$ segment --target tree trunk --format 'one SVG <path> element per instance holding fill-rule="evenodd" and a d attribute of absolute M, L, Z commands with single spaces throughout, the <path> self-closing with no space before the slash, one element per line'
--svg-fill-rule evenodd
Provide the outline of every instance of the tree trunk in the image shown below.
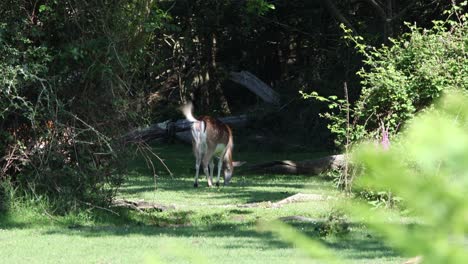
<path fill-rule="evenodd" d="M 326 0 L 322 1 L 324 2 L 326 8 L 332 16 L 333 17 L 339 22 L 344 24 L 346 27 L 350 29 L 356 34 L 356 30 L 355 29 L 352 25 L 340 11 L 335 5 L 332 0 Z"/>
<path fill-rule="evenodd" d="M 264 101 L 271 104 L 278 105 L 280 100 L 279 99 L 279 95 L 269 86 L 261 80 L 251 73 L 247 71 L 242 71 L 240 72 L 230 72 L 230 79 L 235 82 L 245 87 L 254 93 L 258 96 Z"/>

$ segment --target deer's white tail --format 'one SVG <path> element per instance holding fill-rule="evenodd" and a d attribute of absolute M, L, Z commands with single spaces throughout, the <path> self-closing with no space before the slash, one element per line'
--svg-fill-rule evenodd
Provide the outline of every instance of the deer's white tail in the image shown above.
<path fill-rule="evenodd" d="M 193 104 L 190 102 L 181 107 L 181 110 L 184 115 L 188 121 L 194 122 L 198 121 L 193 115 Z"/>

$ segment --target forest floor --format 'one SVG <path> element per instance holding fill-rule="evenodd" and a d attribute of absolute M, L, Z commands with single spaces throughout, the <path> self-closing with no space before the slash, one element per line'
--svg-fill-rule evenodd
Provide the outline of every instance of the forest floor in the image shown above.
<path fill-rule="evenodd" d="M 142 159 L 138 158 L 131 162 L 128 180 L 118 194 L 119 198 L 152 202 L 171 207 L 171 210 L 160 212 L 141 212 L 117 208 L 112 213 L 103 209 L 93 208 L 86 212 L 59 217 L 49 215 L 38 207 L 19 207 L 0 217 L 0 254 L 2 263 L 235 263 L 316 263 L 303 252 L 269 232 L 260 232 L 257 222 L 278 219 L 284 217 L 299 216 L 310 219 L 327 219 L 336 212 L 337 204 L 348 198 L 335 189 L 332 181 L 321 178 L 299 175 L 284 175 L 234 174 L 231 187 L 206 188 L 206 179 L 202 176 L 199 188 L 193 188 L 194 164 L 190 146 L 172 145 L 153 148 L 165 159 L 174 176 L 166 175 L 162 166 L 156 162 L 158 177 L 155 184 L 153 174 Z M 404 259 L 382 242 L 378 237 L 362 225 L 350 224 L 346 232 L 334 231 L 333 227 L 315 222 L 292 221 L 292 225 L 304 234 L 325 244 L 348 263 L 402 263 Z M 308 159 L 321 153 L 261 153 L 249 152 L 235 155 L 236 160 L 252 162 L 279 159 Z M 312 195 L 318 198 L 274 206 L 274 203 L 298 193 Z"/>

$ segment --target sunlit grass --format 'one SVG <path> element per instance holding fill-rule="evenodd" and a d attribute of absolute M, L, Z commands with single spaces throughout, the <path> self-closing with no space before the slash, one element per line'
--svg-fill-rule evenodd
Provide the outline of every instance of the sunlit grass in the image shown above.
<path fill-rule="evenodd" d="M 305 254 L 270 233 L 259 232 L 257 223 L 289 216 L 302 216 L 314 219 L 322 219 L 336 208 L 338 201 L 346 198 L 335 189 L 332 182 L 314 176 L 258 175 L 236 173 L 230 187 L 206 188 L 206 180 L 202 180 L 199 188 L 193 188 L 193 157 L 189 146 L 171 145 L 162 147 L 155 147 L 155 151 L 163 157 L 174 174 L 170 176 L 156 162 L 158 175 L 155 186 L 152 172 L 138 156 L 132 160 L 128 180 L 118 194 L 119 198 L 150 201 L 166 205 L 174 205 L 175 211 L 140 213 L 133 211 L 114 209 L 119 216 L 97 208 L 77 214 L 52 218 L 42 209 L 22 208 L 3 216 L 0 222 L 1 256 L 4 263 L 72 263 L 125 263 L 161 261 L 165 263 L 193 263 L 198 257 L 211 263 L 217 262 L 228 263 L 311 263 Z M 293 222 L 293 226 L 306 235 L 320 240 L 336 250 L 341 258 L 349 258 L 356 263 L 392 263 L 401 260 L 393 251 L 383 245 L 380 240 L 360 225 L 351 225 L 349 234 L 320 236 L 316 223 Z M 238 207 L 244 204 L 270 201 L 275 202 L 297 193 L 308 193 L 319 194 L 330 199 L 287 204 L 279 208 L 260 207 L 248 208 Z M 254 162 L 277 159 L 311 159 L 317 154 L 297 153 L 291 156 L 285 153 L 246 153 L 239 160 Z M 173 250 L 175 244 L 179 250 L 188 250 L 198 253 L 194 255 L 180 254 Z"/>

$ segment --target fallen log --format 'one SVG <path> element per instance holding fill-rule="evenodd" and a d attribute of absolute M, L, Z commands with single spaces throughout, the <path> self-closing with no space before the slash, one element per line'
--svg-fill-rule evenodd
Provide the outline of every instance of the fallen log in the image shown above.
<path fill-rule="evenodd" d="M 340 169 L 345 165 L 346 159 L 344 153 L 339 155 L 335 155 L 327 156 L 322 158 L 311 160 L 298 161 L 282 160 L 267 162 L 258 164 L 254 164 L 243 169 L 242 172 L 261 172 L 265 173 L 286 174 L 298 174 L 317 175 L 324 172 L 328 170 L 336 170 Z"/>
<path fill-rule="evenodd" d="M 315 223 L 314 224 L 320 223 L 326 221 L 323 219 L 318 219 L 310 218 L 302 216 L 296 215 L 298 216 L 289 216 L 277 218 L 280 220 L 286 222 L 294 221 L 297 222 Z"/>
<path fill-rule="evenodd" d="M 154 210 L 160 212 L 176 209 L 175 208 L 174 206 L 168 206 L 149 202 L 142 200 L 137 200 L 135 201 L 123 199 L 115 199 L 114 201 L 113 199 L 111 206 L 114 207 L 120 207 L 132 209 L 141 212 Z"/>
<path fill-rule="evenodd" d="M 239 84 L 245 87 L 258 96 L 264 101 L 271 104 L 278 105 L 280 101 L 278 93 L 276 92 L 269 86 L 261 80 L 251 73 L 247 71 L 243 71 L 239 72 L 230 72 L 230 80 Z"/>
<path fill-rule="evenodd" d="M 137 129 L 130 132 L 125 135 L 121 138 L 122 142 L 128 143 L 139 142 L 143 141 L 144 142 L 148 142 L 155 139 L 162 138 L 166 137 L 168 135 L 168 131 L 164 129 L 162 129 L 156 124 L 149 127 L 141 129 Z"/>
<path fill-rule="evenodd" d="M 187 144 L 191 144 L 192 142 L 192 135 L 190 131 L 183 131 L 175 134 L 175 138 L 176 138 L 180 141 Z"/>
<path fill-rule="evenodd" d="M 189 130 L 192 123 L 184 119 L 183 119 L 172 122 L 173 121 L 167 121 L 155 124 L 148 127 L 134 130 L 128 133 L 122 137 L 123 142 L 129 143 L 134 142 L 138 142 L 142 141 L 146 142 L 157 139 L 166 138 L 166 139 L 175 137 L 186 143 L 191 143 L 191 136 Z M 239 115 L 237 116 L 233 116 L 218 118 L 223 122 L 235 128 L 239 128 L 247 126 L 248 119 L 247 115 Z"/>
<path fill-rule="evenodd" d="M 266 201 L 264 202 L 257 202 L 253 203 L 241 204 L 237 205 L 237 207 L 242 208 L 259 208 L 257 207 L 264 208 L 277 208 L 280 206 L 277 206 L 273 203 L 270 201 Z"/>
<path fill-rule="evenodd" d="M 238 207 L 243 208 L 255 208 L 259 207 L 266 208 L 279 208 L 287 204 L 303 202 L 312 201 L 322 201 L 334 198 L 326 196 L 319 194 L 308 194 L 298 193 L 293 195 L 279 201 L 275 202 L 267 201 L 251 203 L 243 204 L 238 205 Z"/>
<path fill-rule="evenodd" d="M 323 201 L 329 199 L 331 199 L 331 197 L 326 196 L 319 194 L 308 194 L 298 193 L 284 199 L 277 202 L 275 204 L 280 206 L 283 205 L 293 203 L 311 201 Z"/>

